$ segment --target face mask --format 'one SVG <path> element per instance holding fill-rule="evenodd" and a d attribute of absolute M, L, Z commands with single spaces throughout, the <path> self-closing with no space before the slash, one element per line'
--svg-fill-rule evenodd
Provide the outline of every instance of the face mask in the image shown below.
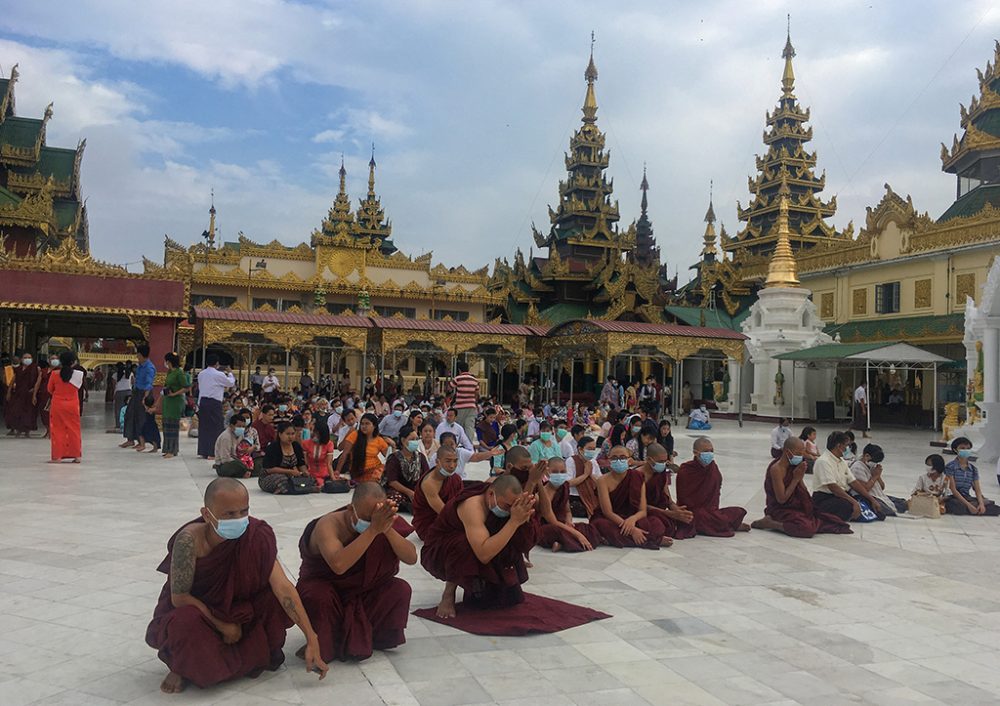
<path fill-rule="evenodd" d="M 556 433 L 557 439 L 561 441 L 562 440 L 566 437 L 567 433 L 568 433 L 566 429 L 565 429 L 559 428 Z"/>
<path fill-rule="evenodd" d="M 795 467 L 801 464 L 803 460 L 803 455 L 794 455 L 789 458 L 789 464 L 794 467 Z"/>
<path fill-rule="evenodd" d="M 53 368 L 59 368 L 61 364 L 60 363 L 59 359 L 51 359 L 50 362 L 50 366 Z"/>
<path fill-rule="evenodd" d="M 553 473 L 549 475 L 549 480 L 550 484 L 557 488 L 559 487 L 570 479 L 569 473 Z"/>
<path fill-rule="evenodd" d="M 495 505 L 490 508 L 493 515 L 499 518 L 504 519 L 509 518 L 510 514 L 510 511 L 502 509 L 499 505 Z"/>
<path fill-rule="evenodd" d="M 300 437 L 304 440 L 308 440 L 311 438 L 311 434 L 310 430 L 306 429 L 302 429 L 302 437 Z"/>
<path fill-rule="evenodd" d="M 245 429 L 242 427 L 236 427 L 233 429 L 233 433 L 237 438 L 242 439 L 245 434 Z"/>
<path fill-rule="evenodd" d="M 284 412 L 288 410 L 288 405 L 282 404 L 278 406 L 278 410 L 282 412 Z"/>
<path fill-rule="evenodd" d="M 22 359 L 22 364 L 26 366 L 32 364 L 33 360 L 33 359 L 29 357 L 26 357 Z"/>
<path fill-rule="evenodd" d="M 399 419 L 402 415 L 402 411 L 400 410 L 394 410 L 392 414 L 393 414 L 393 417 Z"/>
<path fill-rule="evenodd" d="M 418 451 L 420 446 L 420 441 L 415 439 L 407 441 L 407 448 L 410 452 L 414 452 L 414 453 Z"/>
<path fill-rule="evenodd" d="M 706 407 L 703 406 L 699 408 L 701 412 L 706 412 Z"/>
<path fill-rule="evenodd" d="M 338 406 L 334 408 L 334 410 L 338 415 L 341 414 L 342 414 L 344 408 L 342 407 L 344 406 Z"/>
<path fill-rule="evenodd" d="M 957 455 L 961 458 L 966 459 L 970 458 L 972 454 L 972 449 L 961 449 L 957 451 Z"/>
<path fill-rule="evenodd" d="M 552 433 L 550 432 L 540 432 L 540 439 L 545 442 L 551 441 L 552 439 Z"/>
<path fill-rule="evenodd" d="M 627 471 L 629 467 L 628 460 L 626 459 L 612 459 L 609 464 L 612 471 L 619 473 L 623 473 Z"/>
<path fill-rule="evenodd" d="M 440 474 L 446 477 L 449 477 L 453 475 L 455 471 L 448 471 L 442 467 L 439 467 L 438 470 Z M 457 466 L 456 469 L 457 471 Z"/>
<path fill-rule="evenodd" d="M 587 449 L 582 452 L 583 457 L 587 460 L 591 460 L 597 457 L 598 451 L 597 449 Z"/>
<path fill-rule="evenodd" d="M 215 529 L 218 535 L 224 539 L 229 540 L 234 540 L 240 538 L 245 532 L 249 525 L 249 517 L 245 517 L 236 519 L 230 519 L 218 520 L 210 510 L 209 513 L 216 521 L 217 525 Z"/>
<path fill-rule="evenodd" d="M 631 432 L 634 434 L 639 434 L 641 430 L 641 426 L 635 426 L 635 425 L 631 427 Z"/>
<path fill-rule="evenodd" d="M 663 473 L 666 469 L 666 462 L 652 462 L 651 464 L 652 470 L 656 473 Z"/>
<path fill-rule="evenodd" d="M 359 518 L 355 512 L 356 521 L 353 523 L 353 527 L 356 532 L 360 534 L 367 530 L 370 526 L 371 522 Z"/>
<path fill-rule="evenodd" d="M 710 465 L 713 461 L 714 457 L 714 452 L 708 451 L 703 451 L 698 454 L 698 458 L 702 465 L 706 466 Z"/>

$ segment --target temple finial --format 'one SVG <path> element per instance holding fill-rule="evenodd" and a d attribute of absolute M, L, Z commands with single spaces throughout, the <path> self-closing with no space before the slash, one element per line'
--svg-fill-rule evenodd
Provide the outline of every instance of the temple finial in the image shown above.
<path fill-rule="evenodd" d="M 785 97 L 790 97 L 794 89 L 794 74 L 792 64 L 792 59 L 796 54 L 790 38 L 790 13 L 787 18 L 787 24 L 786 43 L 781 55 L 785 60 L 784 69 L 782 79 L 782 92 Z"/>
<path fill-rule="evenodd" d="M 647 200 L 647 192 L 649 189 L 646 170 L 646 164 L 644 161 L 643 170 L 643 177 L 640 186 L 642 192 L 641 205 L 641 211 L 642 215 L 646 215 L 648 203 Z"/>
<path fill-rule="evenodd" d="M 598 77 L 598 72 L 594 61 L 593 52 L 595 40 L 593 31 L 592 30 L 591 45 L 591 51 L 588 65 L 585 71 L 585 78 L 587 82 L 587 90 L 584 103 L 582 110 L 584 115 L 583 121 L 587 123 L 592 123 L 596 122 L 597 105 L 594 84 Z"/>
<path fill-rule="evenodd" d="M 710 180 L 710 199 L 709 206 L 704 219 L 705 223 L 713 223 L 716 221 L 716 217 L 714 213 L 713 198 L 714 180 Z"/>
<path fill-rule="evenodd" d="M 341 165 L 339 171 L 339 180 L 340 178 L 339 189 L 341 194 L 346 194 L 346 171 L 344 157 L 342 152 L 341 159 Z"/>
<path fill-rule="evenodd" d="M 369 163 L 370 171 L 369 169 L 368 194 L 370 198 L 375 197 L 375 172 L 376 164 L 374 154 L 375 148 L 374 141 L 372 144 L 372 155 Z"/>
<path fill-rule="evenodd" d="M 710 180 L 710 202 L 704 219 L 706 226 L 703 238 L 703 245 L 702 254 L 703 258 L 710 256 L 714 257 L 717 253 L 716 246 L 716 232 L 714 226 L 716 219 L 714 212 L 713 199 L 713 189 L 714 185 L 713 180 Z"/>

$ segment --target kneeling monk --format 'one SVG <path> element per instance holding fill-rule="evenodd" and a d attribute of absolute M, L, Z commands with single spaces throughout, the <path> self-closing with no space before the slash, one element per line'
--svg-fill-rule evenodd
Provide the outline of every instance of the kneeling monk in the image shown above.
<path fill-rule="evenodd" d="M 848 534 L 852 533 L 848 523 L 835 515 L 816 510 L 809 492 L 805 485 L 804 478 L 808 465 L 804 459 L 805 444 L 802 439 L 792 436 L 785 441 L 779 457 L 770 463 L 764 481 L 766 500 L 765 517 L 752 523 L 752 528 L 777 530 L 792 537 L 809 538 L 818 533 L 829 533 Z"/>
<path fill-rule="evenodd" d="M 675 503 L 668 489 L 670 456 L 666 448 L 658 443 L 654 443 L 646 447 L 646 461 L 637 469 L 643 472 L 645 483 L 645 492 L 647 504 L 647 516 L 659 519 L 665 527 L 666 535 L 675 539 L 684 539 L 694 537 L 696 533 L 693 523 L 693 513 L 686 508 Z"/>
<path fill-rule="evenodd" d="M 457 450 L 451 447 L 440 447 L 436 457 L 436 467 L 422 476 L 415 487 L 412 505 L 412 524 L 420 538 L 426 541 L 427 533 L 441 511 L 449 500 L 462 492 L 464 485 L 461 477 L 456 472 L 459 461 Z"/>
<path fill-rule="evenodd" d="M 587 523 L 574 523 L 570 507 L 570 475 L 567 471 L 564 458 L 548 458 L 547 468 L 548 480 L 539 490 L 539 514 L 541 518 L 541 525 L 538 532 L 538 545 L 557 551 L 577 552 L 592 550 L 600 541 L 599 535 L 594 527 Z"/>
<path fill-rule="evenodd" d="M 165 693 L 179 693 L 189 681 L 202 688 L 238 677 L 259 675 L 264 669 L 276 670 L 284 661 L 283 647 L 287 628 L 293 621 L 306 636 L 305 658 L 307 671 L 317 671 L 322 679 L 329 670 L 321 658 L 318 641 L 297 593 L 278 562 L 275 536 L 269 524 L 249 516 L 249 498 L 245 485 L 232 478 L 217 478 L 207 486 L 200 518 L 184 526 L 168 541 L 168 554 L 157 570 L 169 575 L 146 633 L 146 643 L 158 651 L 158 656 L 171 670 L 160 686 Z"/>
<path fill-rule="evenodd" d="M 610 473 L 603 474 L 597 481 L 599 507 L 591 517 L 590 522 L 606 544 L 616 547 L 639 547 L 658 550 L 661 546 L 669 546 L 673 541 L 665 535 L 665 527 L 659 519 L 647 516 L 647 504 L 644 477 L 640 470 L 629 468 L 629 451 L 623 446 L 616 446 L 609 451 Z"/>
<path fill-rule="evenodd" d="M 439 617 L 454 617 L 457 586 L 464 588 L 464 604 L 474 608 L 496 608 L 519 604 L 524 600 L 521 586 L 528 578 L 523 556 L 535 543 L 535 533 L 532 518 L 537 497 L 523 492 L 521 484 L 513 475 L 503 474 L 491 484 L 482 483 L 470 486 L 449 501 L 429 530 L 421 554 L 421 563 L 426 570 L 446 584 L 437 612 Z"/>
<path fill-rule="evenodd" d="M 699 437 L 693 444 L 694 458 L 681 465 L 677 475 L 677 502 L 692 512 L 694 516 L 694 525 L 698 534 L 719 537 L 731 537 L 738 531 L 750 531 L 750 526 L 743 522 L 747 510 L 740 507 L 719 507 L 722 482 L 722 475 L 714 459 L 714 446 L 708 437 Z"/>
<path fill-rule="evenodd" d="M 397 576 L 400 561 L 413 565 L 417 560 L 416 547 L 393 528 L 397 510 L 378 483 L 364 482 L 355 487 L 350 505 L 311 521 L 305 528 L 299 546 L 302 559 L 297 588 L 317 634 L 322 657 L 325 661 L 369 658 L 374 649 L 391 649 L 405 642 L 404 632 L 409 612 L 411 586 Z"/>

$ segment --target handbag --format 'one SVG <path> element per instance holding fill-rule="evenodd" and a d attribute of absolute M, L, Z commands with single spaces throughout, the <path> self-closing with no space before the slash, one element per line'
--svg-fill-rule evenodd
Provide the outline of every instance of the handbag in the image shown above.
<path fill-rule="evenodd" d="M 311 476 L 288 476 L 288 487 L 287 494 L 309 494 L 317 492 L 317 484 L 315 479 Z"/>
<path fill-rule="evenodd" d="M 324 483 L 321 489 L 323 493 L 332 494 L 340 494 L 350 492 L 350 484 L 348 480 L 344 479 L 327 479 Z"/>
<path fill-rule="evenodd" d="M 854 520 L 855 522 L 868 523 L 876 521 L 879 519 L 877 514 L 872 509 L 866 500 L 858 499 L 858 502 L 861 508 L 861 512 L 858 518 Z"/>
<path fill-rule="evenodd" d="M 908 511 L 911 515 L 935 519 L 940 517 L 941 513 L 941 506 L 939 500 L 935 495 L 913 495 L 907 503 Z"/>

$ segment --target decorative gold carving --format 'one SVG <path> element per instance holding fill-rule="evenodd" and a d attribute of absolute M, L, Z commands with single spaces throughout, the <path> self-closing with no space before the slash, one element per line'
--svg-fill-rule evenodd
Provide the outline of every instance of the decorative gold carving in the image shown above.
<path fill-rule="evenodd" d="M 914 282 L 914 308 L 929 308 L 932 304 L 932 279 L 921 279 Z"/>
<path fill-rule="evenodd" d="M 229 341 L 234 334 L 257 334 L 263 336 L 281 348 L 290 349 L 310 342 L 317 337 L 339 338 L 348 346 L 360 351 L 364 349 L 367 341 L 368 329 L 359 327 L 290 324 L 273 322 L 255 322 L 209 319 L 203 319 L 201 323 L 204 337 L 210 343 L 220 343 Z"/>
<path fill-rule="evenodd" d="M 854 289 L 852 293 L 852 314 L 862 316 L 867 314 L 868 298 L 868 292 L 867 288 L 862 288 L 860 289 Z"/>
<path fill-rule="evenodd" d="M 144 316 L 132 314 L 127 314 L 128 318 L 131 325 L 139 330 L 142 334 L 144 340 L 149 340 L 149 316 Z"/>
<path fill-rule="evenodd" d="M 832 319 L 835 317 L 834 304 L 834 292 L 826 292 L 821 294 L 820 317 L 824 319 Z"/>
<path fill-rule="evenodd" d="M 956 308 L 965 306 L 965 302 L 967 297 L 975 298 L 975 289 L 976 277 L 975 273 L 964 273 L 956 275 L 955 282 L 955 299 L 953 304 Z"/>

